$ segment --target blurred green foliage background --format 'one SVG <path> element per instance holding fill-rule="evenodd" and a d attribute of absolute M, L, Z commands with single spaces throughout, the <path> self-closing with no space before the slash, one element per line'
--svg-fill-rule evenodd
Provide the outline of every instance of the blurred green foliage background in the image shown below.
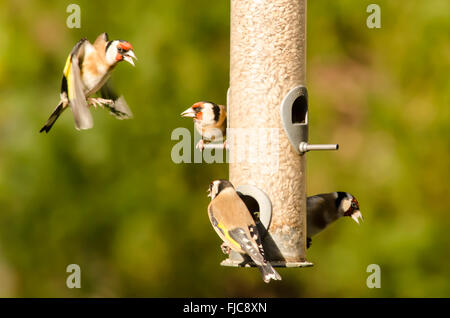
<path fill-rule="evenodd" d="M 211 227 L 205 210 L 209 201 L 205 192 L 210 180 L 228 177 L 227 164 L 174 164 L 171 160 L 171 131 L 177 127 L 193 127 L 190 121 L 180 118 L 179 113 L 198 100 L 211 100 L 224 104 L 229 77 L 229 1 L 186 0 L 118 1 L 76 1 L 81 7 L 81 29 L 66 28 L 66 7 L 74 1 L 51 1 L 1 0 L 0 5 L 0 128 L 0 296 L 9 297 L 175 297 L 265 296 L 297 297 L 450 297 L 449 139 L 450 71 L 450 2 L 446 0 L 418 1 L 376 1 L 381 7 L 382 29 L 368 29 L 366 7 L 374 1 L 308 1 L 308 83 L 310 98 L 310 140 L 317 143 L 338 142 L 341 147 L 339 152 L 308 153 L 308 195 L 340 190 L 352 192 L 358 199 L 366 222 L 359 227 L 347 219 L 340 220 L 316 238 L 307 258 L 316 265 L 306 269 L 279 269 L 284 280 L 265 285 L 256 269 L 221 268 L 220 241 Z M 123 62 L 113 73 L 113 82 L 125 95 L 135 115 L 132 121 L 118 121 L 101 109 L 94 110 L 95 129 L 81 132 L 75 131 L 70 111 L 64 114 L 47 136 L 37 133 L 58 102 L 61 76 L 66 56 L 80 38 L 87 37 L 92 41 L 104 30 L 113 38 L 124 39 L 132 43 L 138 58 L 136 69 Z M 67 289 L 66 265 L 79 263 L 82 273 L 82 289 Z M 366 267 L 373 263 L 381 265 L 381 289 L 368 289 Z"/>

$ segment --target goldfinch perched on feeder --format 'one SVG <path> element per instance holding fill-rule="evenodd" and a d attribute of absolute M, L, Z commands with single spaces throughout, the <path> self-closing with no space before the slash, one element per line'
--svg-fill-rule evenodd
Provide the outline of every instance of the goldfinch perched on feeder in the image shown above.
<path fill-rule="evenodd" d="M 330 224 L 343 216 L 351 217 L 359 225 L 359 219 L 364 220 L 360 211 L 359 204 L 355 197 L 346 192 L 334 192 L 332 193 L 323 194 L 307 197 L 307 247 L 309 248 L 311 244 L 311 237 L 317 234 L 326 228 Z"/>
<path fill-rule="evenodd" d="M 193 118 L 195 127 L 202 138 L 197 144 L 196 147 L 203 151 L 205 143 L 209 143 L 215 141 L 220 141 L 224 139 L 226 135 L 226 129 L 227 125 L 226 118 L 226 110 L 225 106 L 216 104 L 211 102 L 197 102 L 180 115 L 183 117 Z"/>
<path fill-rule="evenodd" d="M 261 272 L 264 282 L 268 283 L 270 279 L 277 280 L 281 280 L 281 277 L 270 264 L 266 261 L 262 244 L 255 222 L 245 204 L 241 199 L 230 182 L 226 180 L 216 180 L 211 183 L 209 187 L 209 194 L 211 201 L 208 207 L 209 218 L 213 227 L 219 236 L 230 249 L 242 254 L 248 255 L 253 261 Z"/>
<path fill-rule="evenodd" d="M 60 102 L 40 131 L 47 133 L 64 110 L 70 106 L 72 110 L 75 122 L 76 129 L 89 129 L 93 127 L 93 121 L 92 116 L 88 108 L 88 104 L 96 107 L 105 105 L 109 108 L 111 113 L 120 119 L 130 118 L 132 115 L 123 97 L 118 98 L 105 84 L 109 78 L 112 71 L 119 61 L 126 61 L 134 66 L 133 59 L 137 59 L 130 43 L 120 40 L 109 41 L 107 33 L 102 33 L 97 38 L 93 45 L 86 39 L 82 39 L 75 45 L 67 59 L 63 74 L 60 98 Z M 100 90 L 103 98 L 88 98 Z"/>

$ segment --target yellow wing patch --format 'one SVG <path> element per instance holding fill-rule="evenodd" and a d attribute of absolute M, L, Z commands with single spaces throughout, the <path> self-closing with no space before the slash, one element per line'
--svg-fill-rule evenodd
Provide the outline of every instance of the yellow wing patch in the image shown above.
<path fill-rule="evenodd" d="M 64 73 L 64 74 L 67 78 L 71 67 L 71 55 L 69 55 L 66 61 L 66 62 L 63 73 Z"/>
<path fill-rule="evenodd" d="M 68 96 L 69 100 L 72 99 L 73 99 L 73 93 L 74 95 L 73 89 L 74 89 L 72 85 L 73 84 L 72 67 L 72 59 L 71 61 L 72 55 L 69 55 L 66 61 L 66 62 L 63 73 L 66 79 L 67 83 Z"/>
<path fill-rule="evenodd" d="M 241 247 L 239 243 L 237 242 L 232 238 L 230 236 L 228 232 L 224 226 L 222 224 L 218 223 L 217 226 L 220 230 L 221 229 L 227 239 L 232 243 L 238 248 L 241 249 Z"/>

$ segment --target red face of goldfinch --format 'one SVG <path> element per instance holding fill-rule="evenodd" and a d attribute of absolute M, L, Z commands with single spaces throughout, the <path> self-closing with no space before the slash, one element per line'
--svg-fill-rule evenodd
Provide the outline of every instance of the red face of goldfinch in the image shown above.
<path fill-rule="evenodd" d="M 191 118 L 195 119 L 193 120 L 196 121 L 202 121 L 203 119 L 203 114 L 204 106 L 205 102 L 197 102 L 189 108 L 182 113 L 181 114 L 182 117 Z"/>
<path fill-rule="evenodd" d="M 339 209 L 342 213 L 343 211 L 343 216 L 348 216 L 352 218 L 355 222 L 359 224 L 359 219 L 363 220 L 362 213 L 361 215 L 359 204 L 355 197 L 348 193 L 338 192 L 338 195 L 344 196 L 340 202 Z"/>
<path fill-rule="evenodd" d="M 181 112 L 181 116 L 184 117 L 193 118 L 196 123 L 204 127 L 209 126 L 215 127 L 218 123 L 223 121 L 223 117 L 225 116 L 224 112 L 219 105 L 211 102 L 197 102 L 189 108 L 182 113 Z"/>
<path fill-rule="evenodd" d="M 109 41 L 106 47 L 106 60 L 108 64 L 113 65 L 123 60 L 129 63 L 134 66 L 135 65 L 133 59 L 137 60 L 137 59 L 134 53 L 132 45 L 129 42 L 120 40 Z"/>

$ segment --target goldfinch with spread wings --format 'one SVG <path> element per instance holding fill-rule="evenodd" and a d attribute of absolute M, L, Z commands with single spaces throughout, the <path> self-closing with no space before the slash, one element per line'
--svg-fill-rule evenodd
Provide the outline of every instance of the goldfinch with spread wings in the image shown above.
<path fill-rule="evenodd" d="M 68 57 L 64 68 L 63 75 L 60 98 L 60 102 L 40 131 L 48 133 L 55 122 L 66 108 L 71 107 L 74 118 L 76 129 L 81 130 L 93 128 L 93 121 L 92 116 L 88 108 L 89 105 L 96 106 L 107 106 L 112 114 L 121 119 L 130 118 L 132 115 L 123 97 L 118 97 L 105 85 L 109 78 L 112 71 L 119 62 L 126 61 L 134 66 L 134 59 L 136 59 L 132 45 L 128 42 L 120 40 L 109 41 L 107 33 L 101 33 L 92 45 L 87 39 L 82 39 L 77 43 Z M 100 90 L 103 98 L 91 98 L 91 96 Z"/>

